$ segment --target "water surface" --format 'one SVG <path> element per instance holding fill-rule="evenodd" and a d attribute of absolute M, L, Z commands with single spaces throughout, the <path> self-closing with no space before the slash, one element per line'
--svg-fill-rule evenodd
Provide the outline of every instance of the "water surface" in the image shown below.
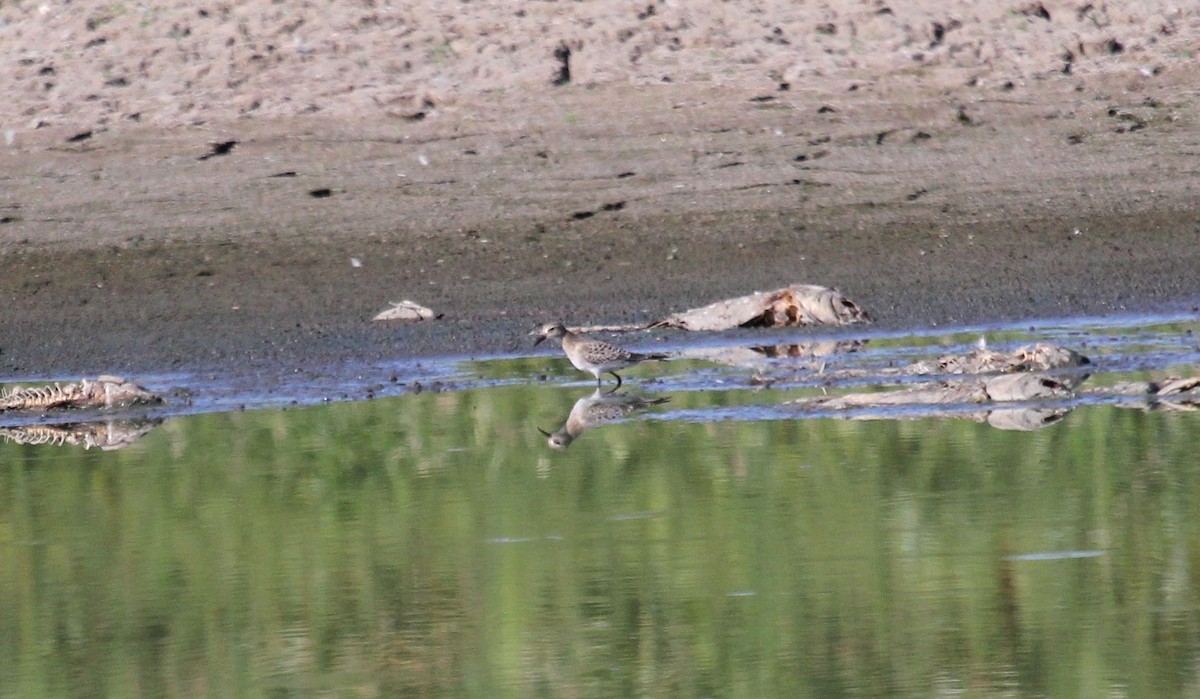
<path fill-rule="evenodd" d="M 0 650 L 0 696 L 664 697 L 1193 696 L 1199 691 L 1200 562 L 1200 411 L 1150 409 L 1137 399 L 1086 398 L 1069 404 L 1061 420 L 1034 431 L 1007 431 L 961 416 L 850 420 L 781 409 L 790 398 L 862 386 L 822 385 L 815 366 L 881 366 L 975 344 L 976 329 L 919 337 L 871 337 L 855 353 L 772 360 L 753 370 L 691 358 L 630 370 L 624 395 L 670 399 L 588 427 L 560 450 L 545 441 L 594 390 L 563 361 L 550 355 L 438 368 L 447 390 L 414 392 L 406 381 L 376 400 L 227 412 L 168 413 L 120 450 L 10 443 L 0 445 Z M 1067 339 L 1097 360 L 1097 385 L 1194 371 L 1194 321 L 1163 324 L 1038 328 L 1036 333 Z M 1025 342 L 1026 329 L 992 329 L 989 344 Z M 779 379 L 765 387 L 747 378 L 755 373 Z"/>

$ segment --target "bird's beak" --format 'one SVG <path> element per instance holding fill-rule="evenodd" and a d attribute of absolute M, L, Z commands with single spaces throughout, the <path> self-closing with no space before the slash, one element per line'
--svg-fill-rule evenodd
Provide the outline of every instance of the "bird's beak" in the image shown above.
<path fill-rule="evenodd" d="M 534 344 L 535 347 L 546 339 L 546 335 L 543 334 L 538 336 L 535 341 Z M 534 331 L 529 334 L 531 335 L 537 334 L 540 331 Z"/>
<path fill-rule="evenodd" d="M 552 436 L 551 433 L 541 429 L 542 428 L 538 427 L 537 430 L 544 436 L 548 438 Z"/>

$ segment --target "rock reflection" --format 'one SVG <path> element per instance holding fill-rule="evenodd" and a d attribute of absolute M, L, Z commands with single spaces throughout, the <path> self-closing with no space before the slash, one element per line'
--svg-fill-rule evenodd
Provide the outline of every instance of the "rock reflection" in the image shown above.
<path fill-rule="evenodd" d="M 105 451 L 121 449 L 138 441 L 146 434 L 162 423 L 162 419 L 115 419 L 102 421 L 20 425 L 0 428 L 0 436 L 7 442 L 24 445 L 81 446 L 85 449 L 97 448 Z"/>
<path fill-rule="evenodd" d="M 577 400 L 561 428 L 552 433 L 539 428 L 539 432 L 546 436 L 548 445 L 556 449 L 565 449 L 583 432 L 603 424 L 624 418 L 640 410 L 668 402 L 669 397 L 645 398 L 629 393 L 612 391 L 606 393 L 597 388 L 594 392 Z"/>

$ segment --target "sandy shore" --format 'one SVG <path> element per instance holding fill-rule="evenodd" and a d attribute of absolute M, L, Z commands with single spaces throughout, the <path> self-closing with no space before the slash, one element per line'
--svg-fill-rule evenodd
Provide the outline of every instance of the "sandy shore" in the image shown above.
<path fill-rule="evenodd" d="M 3 10 L 1 31 L 20 39 L 0 151 L 0 295 L 0 372 L 9 377 L 250 367 L 272 370 L 415 356 L 523 351 L 532 325 L 556 317 L 579 323 L 638 321 L 729 296 L 800 281 L 838 287 L 890 328 L 1116 313 L 1193 311 L 1200 300 L 1200 225 L 1196 218 L 1199 80 L 1186 52 L 1200 49 L 1200 16 L 1151 3 L 1124 18 L 1048 1 L 983 12 L 967 3 L 913 10 L 862 2 L 841 16 L 816 4 L 771 26 L 691 13 L 667 3 L 622 7 L 643 27 L 621 42 L 623 24 L 549 4 L 502 32 L 490 18 L 501 6 L 481 2 L 471 24 L 461 20 L 440 73 L 428 57 L 448 19 L 410 18 L 347 34 L 362 18 L 317 23 L 308 4 L 295 11 L 313 31 L 285 44 L 289 53 L 261 71 L 245 36 L 267 36 L 271 6 L 206 29 L 197 10 L 170 6 L 145 23 L 123 12 L 98 24 L 75 6 Z M 403 327 L 372 325 L 372 314 L 406 297 L 445 313 L 441 320 Z M 365 77 L 390 52 L 420 69 Z M 572 47 L 571 82 L 553 85 L 561 45 Z M 422 42 L 398 49 L 404 27 L 425 27 Z M 112 59 L 98 77 L 89 61 L 94 48 Z M 199 75 L 203 53 L 230 61 Z M 182 36 L 157 44 L 141 35 L 153 29 Z M 331 90 L 331 81 L 359 86 L 350 92 Z M 236 65 L 254 73 L 231 79 Z"/>

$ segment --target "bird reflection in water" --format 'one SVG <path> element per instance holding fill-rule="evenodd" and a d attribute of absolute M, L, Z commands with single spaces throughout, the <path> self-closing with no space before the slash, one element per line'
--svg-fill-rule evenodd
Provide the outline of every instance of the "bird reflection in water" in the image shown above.
<path fill-rule="evenodd" d="M 547 439 L 548 446 L 558 449 L 567 448 L 581 433 L 600 425 L 627 417 L 636 412 L 652 406 L 669 402 L 669 397 L 645 398 L 630 393 L 602 392 L 598 387 L 593 393 L 577 400 L 562 427 L 553 433 L 538 429 Z"/>

